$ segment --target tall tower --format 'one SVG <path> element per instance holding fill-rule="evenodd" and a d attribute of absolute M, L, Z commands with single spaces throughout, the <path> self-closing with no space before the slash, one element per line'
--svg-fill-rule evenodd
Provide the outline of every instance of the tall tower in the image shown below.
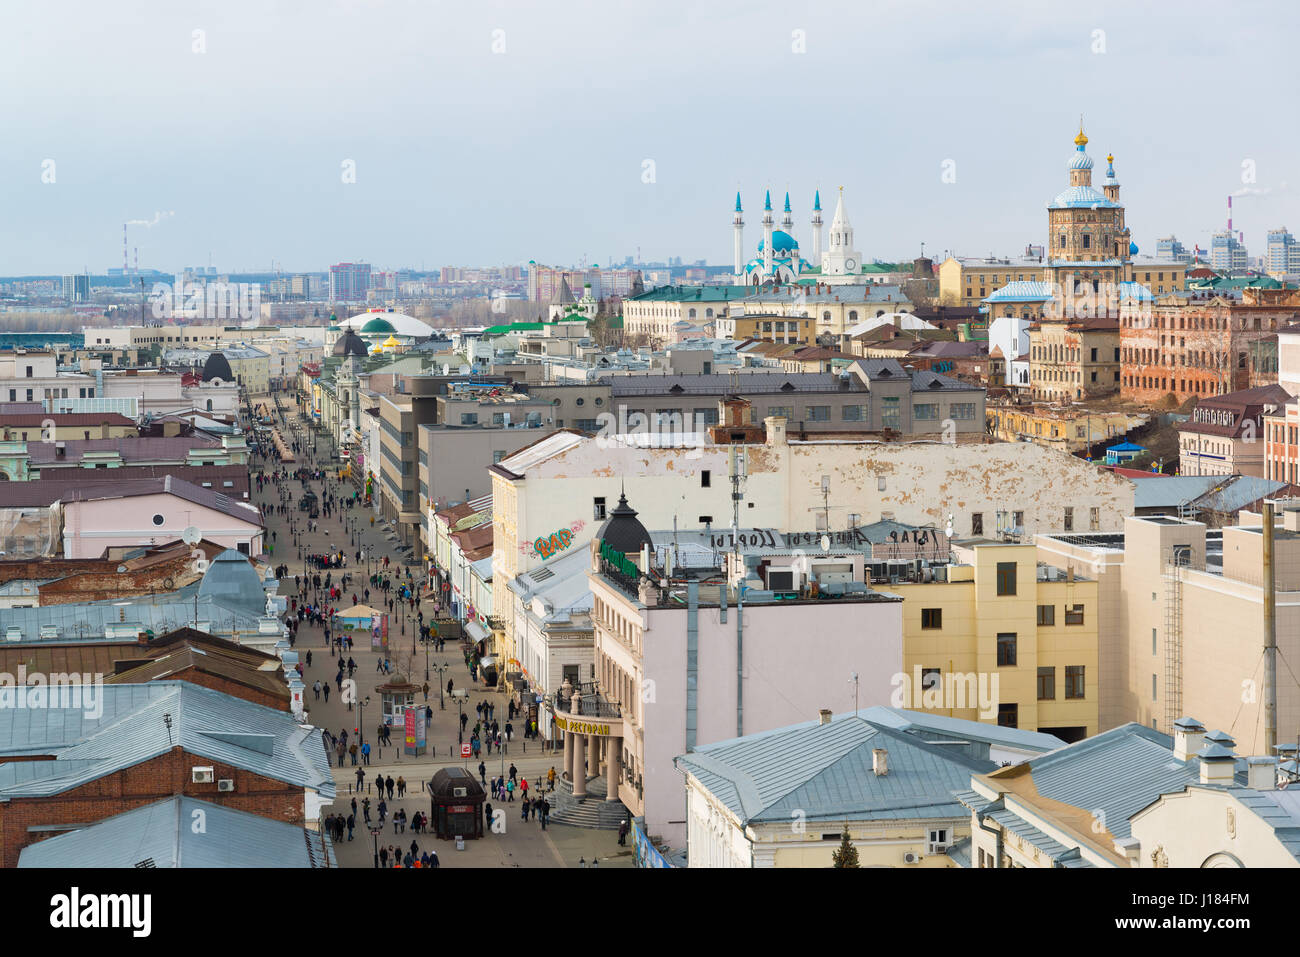
<path fill-rule="evenodd" d="M 743 280 L 743 229 L 744 225 L 740 195 L 737 191 L 733 221 L 734 239 L 734 253 L 735 275 L 738 280 Z"/>
<path fill-rule="evenodd" d="M 792 235 L 793 231 L 793 224 L 792 213 L 789 194 L 787 190 L 785 197 L 784 209 L 781 227 L 788 234 Z"/>
<path fill-rule="evenodd" d="M 823 222 L 821 212 L 819 189 L 816 191 L 811 222 L 812 228 L 812 262 L 820 268 L 822 260 L 822 232 Z"/>
<path fill-rule="evenodd" d="M 763 252 L 764 265 L 762 281 L 766 282 L 771 278 L 773 267 L 773 239 L 774 225 L 769 190 L 765 195 L 765 208 L 763 222 L 764 233 Z"/>
<path fill-rule="evenodd" d="M 853 229 L 847 218 L 843 201 L 843 187 L 840 186 L 837 206 L 830 229 L 829 238 L 829 249 L 823 256 L 822 268 L 823 274 L 834 275 L 857 275 L 861 266 L 861 254 L 853 248 Z"/>

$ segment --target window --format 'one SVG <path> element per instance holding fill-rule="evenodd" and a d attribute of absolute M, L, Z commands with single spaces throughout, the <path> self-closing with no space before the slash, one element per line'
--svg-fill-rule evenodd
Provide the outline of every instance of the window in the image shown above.
<path fill-rule="evenodd" d="M 887 489 L 887 477 L 882 475 L 877 477 L 877 487 L 879 492 L 885 492 Z"/>
<path fill-rule="evenodd" d="M 942 629 L 942 608 L 923 608 L 921 611 L 921 625 L 922 629 Z"/>
<path fill-rule="evenodd" d="M 1067 626 L 1072 625 L 1084 625 L 1084 606 L 1081 604 L 1075 604 L 1066 608 L 1065 615 L 1065 623 Z"/>
<path fill-rule="evenodd" d="M 478 421 L 477 413 L 461 413 L 460 420 L 460 425 L 476 425 Z"/>
<path fill-rule="evenodd" d="M 504 450 L 494 450 L 493 455 L 493 464 L 496 464 L 502 461 L 508 453 Z"/>
<path fill-rule="evenodd" d="M 1069 532 L 1073 532 L 1073 507 L 1065 507 L 1063 525 L 1064 531 Z"/>
<path fill-rule="evenodd" d="M 1012 704 L 999 704 L 998 717 L 998 726 L 1013 728 L 1018 728 L 1018 704 L 1010 703 Z"/>
<path fill-rule="evenodd" d="M 1152 700 L 1155 701 L 1157 700 L 1157 676 L 1153 673 L 1151 682 L 1152 692 Z"/>
<path fill-rule="evenodd" d="M 1091 531 L 1100 531 L 1100 511 L 1099 507 L 1091 507 L 1089 510 L 1089 522 Z"/>
<path fill-rule="evenodd" d="M 842 421 L 862 421 L 867 418 L 866 411 L 866 407 L 862 405 L 846 405 L 841 408 Z"/>
<path fill-rule="evenodd" d="M 998 562 L 996 568 L 996 578 L 997 588 L 996 595 L 1001 596 L 1013 596 L 1017 594 L 1016 587 L 1017 562 Z"/>
<path fill-rule="evenodd" d="M 162 526 L 165 521 L 163 514 L 155 514 L 152 519 L 153 524 L 156 526 Z"/>
<path fill-rule="evenodd" d="M 1085 699 L 1085 665 L 1065 666 L 1065 699 Z"/>
<path fill-rule="evenodd" d="M 954 420 L 975 420 L 975 403 L 952 403 L 950 406 L 950 417 Z"/>
<path fill-rule="evenodd" d="M 1023 528 L 1024 524 L 1024 511 L 1013 511 L 1013 525 L 1019 528 Z"/>
<path fill-rule="evenodd" d="M 781 406 L 770 406 L 767 415 L 769 417 L 783 417 L 789 420 L 793 419 L 793 407 Z"/>
<path fill-rule="evenodd" d="M 601 521 L 607 517 L 606 510 L 606 499 L 603 497 L 595 497 L 593 503 L 593 516 L 594 520 Z"/>
<path fill-rule="evenodd" d="M 891 429 L 897 431 L 901 430 L 901 409 L 899 397 L 885 397 L 882 402 L 881 419 L 882 429 Z"/>
<path fill-rule="evenodd" d="M 1037 606 L 1037 625 L 1041 627 L 1047 627 L 1054 626 L 1055 622 L 1055 606 L 1050 604 Z"/>
<path fill-rule="evenodd" d="M 997 638 L 997 666 L 1015 667 L 1017 663 L 1017 637 L 1016 633 L 998 633 Z"/>
<path fill-rule="evenodd" d="M 1152 627 L 1151 636 L 1151 647 L 1153 656 L 1157 654 L 1157 629 Z"/>
<path fill-rule="evenodd" d="M 830 406 L 822 405 L 816 406 L 807 406 L 807 419 L 810 421 L 830 421 Z"/>
<path fill-rule="evenodd" d="M 913 408 L 913 419 L 920 421 L 934 421 L 938 419 L 938 405 L 935 403 L 916 403 Z"/>
<path fill-rule="evenodd" d="M 1055 667 L 1038 667 L 1037 672 L 1037 700 L 1055 700 Z"/>
<path fill-rule="evenodd" d="M 972 530 L 972 535 L 983 535 L 983 522 L 982 513 L 977 512 L 972 514 L 971 518 L 972 520 L 971 526 Z"/>

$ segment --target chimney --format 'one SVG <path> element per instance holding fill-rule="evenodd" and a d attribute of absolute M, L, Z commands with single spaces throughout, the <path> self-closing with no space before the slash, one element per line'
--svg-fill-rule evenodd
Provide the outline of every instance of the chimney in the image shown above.
<path fill-rule="evenodd" d="M 1176 721 L 1174 727 L 1174 757 L 1185 762 L 1200 750 L 1206 730 L 1196 719 L 1189 717 L 1184 717 Z"/>
<path fill-rule="evenodd" d="M 1253 756 L 1247 758 L 1247 787 L 1256 790 L 1275 790 L 1277 782 L 1277 758 L 1270 756 Z"/>
<path fill-rule="evenodd" d="M 872 750 L 873 770 L 876 776 L 886 776 L 888 773 L 888 753 L 886 749 L 882 748 L 876 748 Z"/>
<path fill-rule="evenodd" d="M 1200 772 L 1199 779 L 1201 784 L 1230 785 L 1234 782 L 1236 759 L 1234 750 L 1235 742 L 1227 735 L 1220 731 L 1212 731 L 1205 735 L 1205 745 L 1196 753 L 1200 760 Z"/>
<path fill-rule="evenodd" d="M 832 711 L 829 709 L 819 709 L 819 725 L 825 725 L 830 724 L 832 719 Z"/>

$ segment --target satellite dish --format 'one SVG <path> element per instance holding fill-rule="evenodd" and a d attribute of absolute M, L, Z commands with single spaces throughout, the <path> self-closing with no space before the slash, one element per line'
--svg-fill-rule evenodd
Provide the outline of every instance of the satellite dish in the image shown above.
<path fill-rule="evenodd" d="M 820 540 L 821 548 L 825 551 L 829 550 L 831 543 L 830 535 L 823 534 Z"/>
<path fill-rule="evenodd" d="M 194 545 L 198 544 L 202 539 L 202 533 L 196 526 L 189 526 L 182 531 L 182 541 L 187 544 Z"/>

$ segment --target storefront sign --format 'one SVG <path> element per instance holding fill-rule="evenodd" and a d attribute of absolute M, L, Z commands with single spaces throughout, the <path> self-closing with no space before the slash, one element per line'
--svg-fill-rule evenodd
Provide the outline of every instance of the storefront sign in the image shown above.
<path fill-rule="evenodd" d="M 576 734 L 591 734 L 605 736 L 610 736 L 610 726 L 606 724 L 601 724 L 570 720 L 557 714 L 554 718 L 555 725 L 564 731 Z"/>

